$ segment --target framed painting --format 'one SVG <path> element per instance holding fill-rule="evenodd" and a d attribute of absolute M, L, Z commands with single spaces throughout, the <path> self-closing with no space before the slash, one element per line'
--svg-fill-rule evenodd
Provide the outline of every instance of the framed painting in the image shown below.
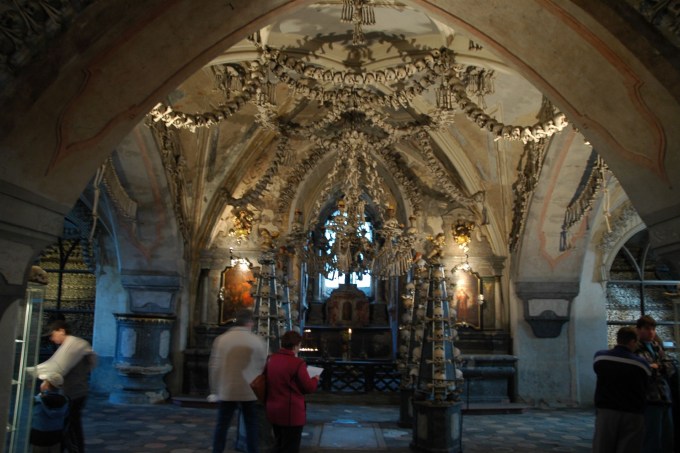
<path fill-rule="evenodd" d="M 481 284 L 481 279 L 477 273 L 463 270 L 458 270 L 454 273 L 455 285 L 452 289 L 453 293 L 451 297 L 451 307 L 457 310 L 457 318 L 456 325 L 466 327 L 481 328 L 481 321 L 480 298 L 482 289 Z"/>
<path fill-rule="evenodd" d="M 235 312 L 242 308 L 253 308 L 254 300 L 250 290 L 255 282 L 254 274 L 247 262 L 237 262 L 235 265 L 226 267 L 221 276 L 221 282 L 219 302 L 220 306 L 219 324 L 222 325 L 230 321 L 233 317 Z"/>

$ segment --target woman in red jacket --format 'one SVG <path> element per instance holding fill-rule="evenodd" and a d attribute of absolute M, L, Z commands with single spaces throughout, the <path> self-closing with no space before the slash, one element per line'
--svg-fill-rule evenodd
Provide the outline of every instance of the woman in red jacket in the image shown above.
<path fill-rule="evenodd" d="M 303 427 L 306 421 L 306 412 L 304 394 L 310 393 L 316 390 L 318 383 L 318 377 L 310 378 L 304 360 L 297 357 L 302 339 L 300 334 L 290 330 L 281 337 L 281 349 L 270 356 L 266 367 L 267 383 L 266 411 L 268 420 L 272 424 L 276 442 L 275 453 L 297 453 L 299 449 Z"/>

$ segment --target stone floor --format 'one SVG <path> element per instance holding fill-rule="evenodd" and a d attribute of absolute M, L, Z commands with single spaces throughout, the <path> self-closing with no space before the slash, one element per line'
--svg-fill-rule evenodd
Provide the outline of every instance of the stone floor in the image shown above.
<path fill-rule="evenodd" d="M 209 451 L 216 410 L 209 408 L 191 408 L 168 404 L 149 406 L 123 406 L 109 404 L 104 398 L 90 397 L 84 416 L 87 452 L 123 451 L 127 453 L 150 452 L 188 453 Z M 593 411 L 562 409 L 558 410 L 528 410 L 520 414 L 471 415 L 463 416 L 463 451 L 467 453 L 498 452 L 589 452 L 593 427 Z M 387 405 L 358 405 L 309 403 L 308 408 L 308 422 L 303 434 L 303 452 L 356 452 L 379 451 L 410 452 L 411 430 L 398 427 L 399 407 Z M 233 447 L 236 427 L 230 429 L 228 446 Z"/>

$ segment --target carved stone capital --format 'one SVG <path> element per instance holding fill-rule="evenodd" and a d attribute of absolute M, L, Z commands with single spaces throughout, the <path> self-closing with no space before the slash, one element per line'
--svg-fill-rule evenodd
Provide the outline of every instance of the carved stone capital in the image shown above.
<path fill-rule="evenodd" d="M 537 338 L 554 338 L 560 335 L 563 325 L 569 320 L 571 304 L 574 298 L 579 294 L 579 282 L 516 282 L 516 293 L 524 302 L 524 317 L 531 327 L 534 334 Z"/>
<path fill-rule="evenodd" d="M 491 264 L 494 274 L 494 276 L 499 276 L 503 275 L 503 271 L 505 267 L 505 263 L 508 257 L 504 256 L 499 256 L 493 255 L 490 260 Z"/>

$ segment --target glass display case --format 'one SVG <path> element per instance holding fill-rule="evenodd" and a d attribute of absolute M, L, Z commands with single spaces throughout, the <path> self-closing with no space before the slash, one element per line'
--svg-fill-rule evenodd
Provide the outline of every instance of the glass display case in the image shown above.
<path fill-rule="evenodd" d="M 20 302 L 18 314 L 15 345 L 14 368 L 12 378 L 12 391 L 7 430 L 7 452 L 28 452 L 33 402 L 33 398 L 36 393 L 36 378 L 33 374 L 26 371 L 28 367 L 34 367 L 37 363 L 39 354 L 42 316 L 42 304 L 45 293 L 45 286 L 37 283 L 28 283 L 25 299 Z"/>

